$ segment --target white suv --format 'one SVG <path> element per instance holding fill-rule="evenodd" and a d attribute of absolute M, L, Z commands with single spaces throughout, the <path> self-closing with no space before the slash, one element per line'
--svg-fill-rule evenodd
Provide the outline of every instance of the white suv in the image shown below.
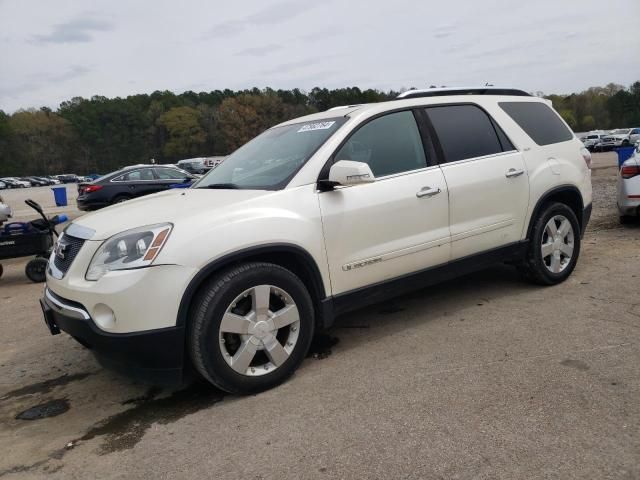
<path fill-rule="evenodd" d="M 591 207 L 590 154 L 546 101 L 517 90 L 482 88 L 476 89 L 410 91 L 390 102 L 342 107 L 292 120 L 271 128 L 235 152 L 188 190 L 170 190 L 80 217 L 66 228 L 51 256 L 42 308 L 52 334 L 63 330 L 94 351 L 101 362 L 153 382 L 178 382 L 191 365 L 210 382 L 231 393 L 257 392 L 283 382 L 301 364 L 316 330 L 330 326 L 338 314 L 502 261 L 513 264 L 534 282 L 548 286 L 565 280 L 575 268 Z"/>

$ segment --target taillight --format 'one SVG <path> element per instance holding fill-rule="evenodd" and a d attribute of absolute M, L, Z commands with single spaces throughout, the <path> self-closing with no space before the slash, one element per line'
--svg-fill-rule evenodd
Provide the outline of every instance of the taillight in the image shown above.
<path fill-rule="evenodd" d="M 85 187 L 84 188 L 84 193 L 91 193 L 102 189 L 104 187 L 101 185 L 89 185 Z"/>
<path fill-rule="evenodd" d="M 583 158 L 588 168 L 591 169 L 592 160 L 590 151 L 589 150 L 583 147 L 580 151 Z"/>
<path fill-rule="evenodd" d="M 640 165 L 636 164 L 623 164 L 622 169 L 621 167 L 620 173 L 622 178 L 627 179 L 640 175 Z"/>

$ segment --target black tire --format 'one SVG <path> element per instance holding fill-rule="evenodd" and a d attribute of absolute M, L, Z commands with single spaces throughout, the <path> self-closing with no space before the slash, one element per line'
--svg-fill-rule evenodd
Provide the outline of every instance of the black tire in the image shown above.
<path fill-rule="evenodd" d="M 2 277 L 3 273 L 3 267 L 0 263 L 0 277 Z"/>
<path fill-rule="evenodd" d="M 128 195 L 118 195 L 112 199 L 111 204 L 112 205 L 125 202 L 129 200 L 131 200 L 132 197 Z"/>
<path fill-rule="evenodd" d="M 25 274 L 32 282 L 36 283 L 40 283 L 45 282 L 46 278 L 46 271 L 48 264 L 48 259 L 41 257 L 36 257 L 28 262 L 25 268 Z"/>
<path fill-rule="evenodd" d="M 302 362 L 309 348 L 314 332 L 315 321 L 313 304 L 309 293 L 302 281 L 291 272 L 277 265 L 267 263 L 258 262 L 239 265 L 224 271 L 207 282 L 195 297 L 191 306 L 187 337 L 187 341 L 190 357 L 197 371 L 212 384 L 225 391 L 234 394 L 252 394 L 272 388 L 280 384 L 290 377 Z M 299 316 L 299 330 L 297 340 L 287 360 L 273 371 L 259 376 L 250 376 L 239 373 L 230 366 L 224 358 L 219 336 L 221 323 L 226 310 L 237 297 L 247 290 L 258 285 L 270 285 L 286 291 L 297 305 Z"/>
<path fill-rule="evenodd" d="M 540 285 L 554 285 L 562 282 L 570 276 L 575 267 L 580 251 L 581 241 L 580 234 L 581 232 L 579 223 L 575 214 L 572 209 L 565 204 L 561 203 L 550 203 L 544 205 L 533 226 L 525 259 L 523 263 L 518 269 L 522 275 L 527 281 Z M 557 273 L 552 272 L 547 266 L 542 256 L 542 251 L 541 247 L 546 225 L 551 218 L 559 215 L 564 216 L 571 224 L 573 231 L 573 252 L 569 261 L 565 268 L 561 271 Z"/>
<path fill-rule="evenodd" d="M 621 215 L 619 218 L 620 224 L 623 225 L 627 225 L 632 224 L 637 220 L 634 217 L 626 215 Z"/>

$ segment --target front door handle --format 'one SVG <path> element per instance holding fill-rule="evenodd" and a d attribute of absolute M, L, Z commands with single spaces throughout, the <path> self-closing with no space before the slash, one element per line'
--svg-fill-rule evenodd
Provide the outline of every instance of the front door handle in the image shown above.
<path fill-rule="evenodd" d="M 441 193 L 441 189 L 440 188 L 434 189 L 430 187 L 426 186 L 428 187 L 423 187 L 421 190 L 416 193 L 416 197 L 420 198 L 425 197 L 431 197 L 440 193 Z"/>
<path fill-rule="evenodd" d="M 524 169 L 518 169 L 510 168 L 505 174 L 506 177 L 509 178 L 517 177 L 523 174 L 524 173 Z"/>

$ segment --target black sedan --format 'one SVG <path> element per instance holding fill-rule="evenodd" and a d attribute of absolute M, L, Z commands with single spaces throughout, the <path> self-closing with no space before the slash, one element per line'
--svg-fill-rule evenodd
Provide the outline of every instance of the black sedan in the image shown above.
<path fill-rule="evenodd" d="M 183 170 L 170 166 L 157 166 L 144 165 L 140 166 L 127 167 L 99 178 L 90 183 L 82 183 L 78 185 L 78 193 L 77 204 L 79 209 L 86 211 L 95 210 L 110 205 L 123 202 L 131 199 L 165 190 L 177 184 L 191 183 L 198 178 Z"/>

